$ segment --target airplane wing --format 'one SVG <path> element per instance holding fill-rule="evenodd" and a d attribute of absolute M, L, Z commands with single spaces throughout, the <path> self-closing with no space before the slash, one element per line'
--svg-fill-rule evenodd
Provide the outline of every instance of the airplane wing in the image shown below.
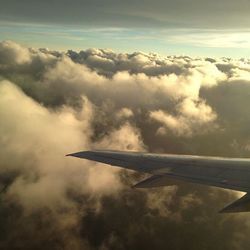
<path fill-rule="evenodd" d="M 100 150 L 93 151 L 84 151 L 66 155 L 95 161 L 111 165 L 151 174 L 152 176 L 135 185 L 134 187 L 141 188 L 148 188 L 168 185 L 169 178 L 177 179 L 195 183 L 218 187 L 245 192 L 248 193 L 237 201 L 222 210 L 221 212 L 244 212 L 250 210 L 250 159 L 244 158 L 233 158 L 213 157 L 184 155 L 162 154 L 154 154 L 139 152 L 104 151 Z"/>

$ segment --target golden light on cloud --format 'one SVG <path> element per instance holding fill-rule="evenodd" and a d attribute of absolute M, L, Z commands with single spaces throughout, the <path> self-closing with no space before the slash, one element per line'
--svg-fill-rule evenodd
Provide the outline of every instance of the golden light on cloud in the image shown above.
<path fill-rule="evenodd" d="M 116 53 L 109 50 L 92 49 L 76 52 L 71 50 L 66 53 L 57 51 L 30 49 L 13 42 L 1 42 L 0 47 L 0 75 L 0 147 L 0 181 L 2 186 L 0 213 L 11 214 L 15 217 L 2 217 L 1 227 L 9 228 L 0 246 L 40 248 L 50 239 L 49 248 L 63 246 L 62 249 L 75 249 L 110 248 L 120 246 L 131 248 L 136 245 L 162 248 L 166 246 L 165 234 L 171 235 L 170 244 L 174 244 L 180 229 L 191 238 L 187 242 L 191 245 L 193 231 L 197 237 L 197 243 L 210 246 L 211 237 L 214 233 L 225 240 L 225 230 L 232 236 L 226 241 L 230 245 L 238 244 L 242 246 L 250 242 L 244 231 L 250 228 L 246 222 L 249 215 L 221 217 L 216 212 L 226 203 L 230 203 L 237 194 L 219 189 L 207 188 L 181 183 L 169 183 L 170 187 L 159 190 L 131 190 L 130 186 L 144 176 L 132 172 L 87 161 L 65 158 L 67 153 L 94 148 L 109 148 L 122 150 L 219 155 L 228 156 L 249 156 L 249 117 L 248 112 L 249 94 L 249 61 L 241 60 L 163 56 L 138 52 L 132 53 Z M 195 225 L 199 232 L 190 230 L 190 225 Z M 130 242 L 120 236 L 120 233 L 130 238 Z M 225 241 L 220 241 L 218 246 L 225 247 Z M 209 232 L 208 237 L 204 237 L 204 232 Z M 146 246 L 143 241 L 150 239 Z M 159 241 L 152 241 L 157 236 Z"/>

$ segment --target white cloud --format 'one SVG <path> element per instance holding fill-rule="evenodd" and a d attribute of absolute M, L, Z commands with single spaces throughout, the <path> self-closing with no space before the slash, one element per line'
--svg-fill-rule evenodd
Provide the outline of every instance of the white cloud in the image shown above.
<path fill-rule="evenodd" d="M 11 41 L 4 41 L 0 43 L 0 52 L 1 56 L 0 61 L 0 65 L 6 65 L 10 64 L 11 65 L 17 63 L 15 64 L 20 64 L 29 63 L 31 60 L 31 56 L 29 51 L 27 48 L 23 47 L 20 45 Z"/>
<path fill-rule="evenodd" d="M 64 53 L 46 50 L 27 49 L 13 42 L 3 42 L 0 47 L 0 58 L 8 58 L 1 62 L 0 85 L 0 181 L 3 186 L 7 185 L 1 196 L 4 200 L 4 206 L 15 214 L 19 214 L 19 223 L 23 225 L 24 231 L 5 221 L 11 229 L 9 235 L 10 239 L 27 237 L 26 245 L 45 242 L 44 239 L 51 238 L 66 249 L 73 249 L 72 244 L 76 244 L 79 249 L 92 247 L 93 242 L 88 238 L 87 229 L 95 239 L 92 226 L 98 225 L 98 231 L 107 221 L 114 226 L 113 216 L 122 214 L 118 221 L 125 224 L 120 227 L 132 240 L 137 233 L 144 232 L 148 235 L 159 235 L 151 228 L 162 229 L 158 218 L 166 224 L 170 222 L 170 216 L 175 216 L 171 223 L 182 222 L 177 225 L 186 232 L 190 232 L 185 223 L 194 217 L 193 223 L 199 222 L 202 227 L 214 234 L 214 220 L 212 228 L 207 218 L 218 208 L 211 201 L 229 202 L 231 196 L 223 191 L 208 191 L 198 187 L 193 190 L 183 184 L 158 191 L 132 191 L 127 189 L 128 183 L 137 181 L 139 175 L 112 167 L 72 158 L 63 157 L 67 153 L 94 148 L 161 152 L 249 156 L 249 116 L 248 112 L 250 87 L 249 82 L 249 60 L 213 59 L 193 58 L 181 56 L 162 57 L 155 54 L 134 53 L 130 54 L 123 53 L 118 54 L 108 50 L 93 49 L 85 51 Z M 108 233 L 98 246 L 114 246 L 122 241 L 113 231 Z M 126 227 L 128 211 L 136 225 Z M 40 215 L 46 226 L 42 224 L 37 231 L 37 219 Z M 149 218 L 150 234 L 145 224 L 145 218 Z M 228 230 L 224 218 L 220 225 Z M 242 224 L 235 221 L 235 228 Z M 137 219 L 143 220 L 138 226 Z M 200 213 L 199 207 L 205 205 Z M 39 237 L 30 237 L 38 233 Z M 80 229 L 86 233 L 79 234 Z M 233 226 L 230 232 L 234 235 Z"/>
<path fill-rule="evenodd" d="M 156 120 L 162 125 L 158 131 L 159 134 L 166 133 L 168 129 L 175 134 L 179 136 L 189 137 L 195 134 L 200 134 L 205 133 L 212 129 L 216 128 L 216 123 L 213 122 L 217 119 L 217 115 L 213 111 L 210 106 L 206 105 L 203 101 L 197 101 L 187 98 L 176 107 L 177 115 L 172 115 L 165 112 L 161 110 L 155 111 L 150 112 L 150 118 Z"/>

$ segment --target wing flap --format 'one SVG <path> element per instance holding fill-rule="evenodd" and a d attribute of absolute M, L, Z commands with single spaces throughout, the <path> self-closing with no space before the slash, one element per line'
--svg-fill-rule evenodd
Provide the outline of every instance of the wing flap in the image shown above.
<path fill-rule="evenodd" d="M 226 180 L 222 178 L 214 177 L 203 175 L 204 176 L 199 175 L 195 175 L 195 173 L 192 175 L 183 175 L 179 173 L 166 173 L 165 176 L 171 178 L 175 179 L 189 182 L 194 183 L 205 185 L 213 186 L 228 189 L 235 190 L 243 192 L 248 192 L 250 188 L 249 184 L 244 182 L 239 182 L 232 180 Z"/>
<path fill-rule="evenodd" d="M 149 188 L 165 186 L 169 185 L 168 182 L 169 178 L 165 177 L 167 176 L 158 175 L 154 175 L 134 185 L 133 187 L 138 188 Z"/>
<path fill-rule="evenodd" d="M 224 180 L 220 179 L 214 180 L 216 179 L 197 177 L 177 175 L 172 173 L 173 174 L 155 175 L 154 175 L 134 185 L 133 187 L 138 188 L 149 188 L 165 186 L 171 185 L 169 181 L 172 179 L 194 183 L 205 185 L 213 186 L 228 189 L 235 190 L 243 192 L 248 192 L 249 188 L 241 186 L 242 185 L 237 185 L 237 183 L 229 182 L 225 182 Z"/>

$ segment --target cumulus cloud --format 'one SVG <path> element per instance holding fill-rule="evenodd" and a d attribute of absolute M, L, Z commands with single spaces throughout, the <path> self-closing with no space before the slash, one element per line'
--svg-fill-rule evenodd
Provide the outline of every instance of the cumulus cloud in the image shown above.
<path fill-rule="evenodd" d="M 11 41 L 5 41 L 0 44 L 1 61 L 0 62 L 4 67 L 4 65 L 6 66 L 10 64 L 21 64 L 30 62 L 31 59 L 30 54 L 28 49 L 23 47 L 18 44 Z"/>
<path fill-rule="evenodd" d="M 207 132 L 209 132 L 205 130 L 215 129 L 216 125 L 214 122 L 217 118 L 215 113 L 212 111 L 211 107 L 205 104 L 204 101 L 194 101 L 190 99 L 186 99 L 176 107 L 177 117 L 172 115 L 162 111 L 163 110 L 153 111 L 150 113 L 150 117 L 158 122 L 163 125 L 163 126 L 158 129 L 157 133 L 167 133 L 167 128 L 174 133 L 179 136 L 185 136 L 189 137 L 193 135 L 193 132 L 197 134 Z"/>
<path fill-rule="evenodd" d="M 136 249 L 166 249 L 166 245 L 174 249 L 187 248 L 198 249 L 205 245 L 207 249 L 214 249 L 215 244 L 221 249 L 245 249 L 250 244 L 245 232 L 250 226 L 245 222 L 249 215 L 220 215 L 216 212 L 239 194 L 213 188 L 208 188 L 169 180 L 169 187 L 146 190 L 136 190 L 129 188 L 132 184 L 146 176 L 130 171 L 82 160 L 63 157 L 68 153 L 95 148 L 158 152 L 231 156 L 248 156 L 250 142 L 248 106 L 249 106 L 249 61 L 226 59 L 197 58 L 171 56 L 163 57 L 157 55 L 138 52 L 130 54 L 119 54 L 108 50 L 92 49 L 78 52 L 70 51 L 66 53 L 41 49 L 25 48 L 18 44 L 9 41 L 0 43 L 0 162 L 1 204 L 0 208 L 1 222 L 0 248 L 17 247 L 41 249 Z M 180 231 L 184 238 L 179 240 Z"/>

